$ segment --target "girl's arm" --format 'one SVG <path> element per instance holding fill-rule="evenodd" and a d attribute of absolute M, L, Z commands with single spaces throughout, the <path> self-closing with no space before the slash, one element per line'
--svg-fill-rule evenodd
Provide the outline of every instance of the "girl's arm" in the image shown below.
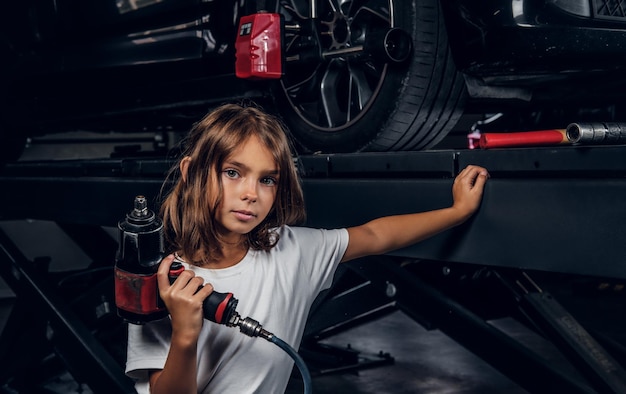
<path fill-rule="evenodd" d="M 181 273 L 174 283 L 170 285 L 168 273 L 174 258 L 171 254 L 163 259 L 159 267 L 157 274 L 159 293 L 167 308 L 171 318 L 172 328 L 171 344 L 167 359 L 163 369 L 152 372 L 150 376 L 150 389 L 152 394 L 165 393 L 197 393 L 197 342 L 203 322 L 202 302 L 213 290 L 212 286 L 208 284 L 198 290 L 203 283 L 202 278 L 196 277 L 192 271 L 186 270 Z"/>
<path fill-rule="evenodd" d="M 419 213 L 391 216 L 379 218 L 359 226 L 348 228 L 349 236 L 349 244 L 341 262 L 369 255 L 378 255 L 411 245 L 464 222 L 477 210 L 480 204 L 485 183 L 488 177 L 488 171 L 482 167 L 470 165 L 458 174 L 453 185 L 453 203 L 451 207 Z"/>

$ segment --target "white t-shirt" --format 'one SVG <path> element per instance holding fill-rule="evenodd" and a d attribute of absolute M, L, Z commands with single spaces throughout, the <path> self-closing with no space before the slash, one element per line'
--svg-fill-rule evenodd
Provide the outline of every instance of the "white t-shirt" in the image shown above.
<path fill-rule="evenodd" d="M 280 237 L 278 244 L 268 252 L 250 250 L 240 263 L 224 269 L 208 269 L 185 264 L 186 269 L 190 269 L 213 285 L 215 291 L 226 293 L 231 292 L 239 301 L 236 310 L 242 318 L 249 317 L 256 320 L 267 330 L 297 350 L 299 346 L 310 308 L 318 293 L 331 285 L 333 276 L 348 244 L 348 233 L 346 229 L 328 230 L 286 226 L 278 230 Z M 218 324 L 205 320 L 198 342 L 198 393 L 281 393 L 285 391 L 293 365 L 291 357 L 276 345 L 262 338 L 253 338 L 240 333 L 239 329 Z M 168 353 L 171 333 L 171 326 L 169 318 L 141 325 L 129 324 L 126 372 L 130 377 L 136 379 L 136 388 L 139 393 L 149 393 L 148 369 L 163 369 Z"/>

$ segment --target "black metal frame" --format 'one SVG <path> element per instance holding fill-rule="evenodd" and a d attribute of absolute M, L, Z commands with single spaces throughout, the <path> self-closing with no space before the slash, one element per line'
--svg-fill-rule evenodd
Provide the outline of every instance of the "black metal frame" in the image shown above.
<path fill-rule="evenodd" d="M 68 369 L 79 383 L 87 383 L 95 393 L 135 393 L 133 383 L 124 374 L 123 370 L 101 343 L 97 341 L 81 319 L 59 295 L 51 285 L 43 269 L 34 262 L 28 261 L 4 232 L 0 231 L 0 274 L 17 296 L 17 301 L 13 308 L 11 316 L 0 338 L 0 348 L 3 359 L 22 361 L 10 365 L 0 377 L 4 379 L 11 377 L 5 372 L 13 372 L 38 360 L 40 349 L 37 344 L 44 338 L 64 361 Z M 31 346 L 23 347 L 18 345 L 25 340 L 31 340 Z M 36 338 L 29 338 L 32 332 Z"/>

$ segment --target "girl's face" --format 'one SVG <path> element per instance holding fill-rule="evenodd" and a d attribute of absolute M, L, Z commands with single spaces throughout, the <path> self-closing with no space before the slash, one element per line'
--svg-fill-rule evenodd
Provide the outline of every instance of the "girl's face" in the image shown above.
<path fill-rule="evenodd" d="M 233 152 L 224 162 L 219 174 L 223 185 L 223 200 L 218 208 L 217 217 L 218 222 L 223 226 L 224 236 L 234 242 L 238 242 L 244 234 L 248 233 L 264 220 L 274 205 L 279 179 L 279 168 L 271 153 L 260 141 L 257 136 L 252 136 Z"/>

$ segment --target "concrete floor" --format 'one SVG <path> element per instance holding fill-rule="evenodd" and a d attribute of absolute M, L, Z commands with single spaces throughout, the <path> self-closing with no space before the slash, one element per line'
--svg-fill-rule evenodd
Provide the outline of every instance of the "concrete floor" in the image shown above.
<path fill-rule="evenodd" d="M 424 394 L 481 394 L 500 393 L 521 394 L 527 392 L 502 374 L 437 330 L 428 332 L 401 312 L 396 312 L 379 320 L 351 330 L 325 342 L 341 347 L 349 345 L 354 349 L 370 352 L 387 352 L 395 359 L 392 365 L 377 367 L 356 372 L 318 377 L 312 380 L 315 393 L 378 393 L 401 394 L 417 393 Z M 302 392 L 301 382 L 295 379 L 290 386 L 289 394 L 294 394 Z"/>

